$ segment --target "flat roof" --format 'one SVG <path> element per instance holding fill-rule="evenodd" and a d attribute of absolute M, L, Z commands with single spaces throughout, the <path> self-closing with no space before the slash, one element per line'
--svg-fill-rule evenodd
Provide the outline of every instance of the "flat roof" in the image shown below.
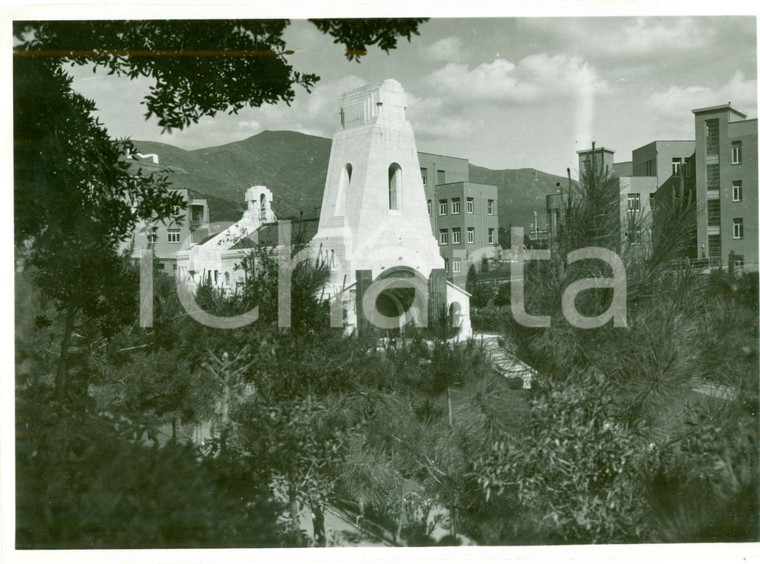
<path fill-rule="evenodd" d="M 463 185 L 481 187 L 487 187 L 498 188 L 497 186 L 493 185 L 474 182 L 467 180 L 462 180 L 458 181 L 447 182 L 442 184 L 436 184 L 435 188 L 443 187 L 447 187 L 459 185 Z"/>
<path fill-rule="evenodd" d="M 741 116 L 741 117 L 746 118 L 746 114 L 732 107 L 730 104 L 726 104 L 714 106 L 695 109 L 691 111 L 696 114 L 711 112 L 721 110 L 729 110 Z"/>
<path fill-rule="evenodd" d="M 469 159 L 461 157 L 457 157 L 453 156 L 427 152 L 423 151 L 418 151 L 417 150 L 418 154 L 422 154 L 432 156 L 444 157 L 444 158 L 461 160 L 470 162 L 469 161 Z"/>
<path fill-rule="evenodd" d="M 611 148 L 607 147 L 594 147 L 596 148 L 591 148 L 583 150 L 579 150 L 575 152 L 578 154 L 587 153 L 599 151 L 605 151 L 613 153 L 615 152 L 615 150 Z"/>

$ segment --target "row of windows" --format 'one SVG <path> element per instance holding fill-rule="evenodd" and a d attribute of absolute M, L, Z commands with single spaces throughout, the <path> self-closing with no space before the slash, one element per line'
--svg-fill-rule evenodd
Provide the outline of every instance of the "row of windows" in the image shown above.
<path fill-rule="evenodd" d="M 460 198 L 452 198 L 450 207 L 451 211 L 451 215 L 458 215 L 461 213 Z M 439 200 L 439 216 L 446 216 L 449 212 L 449 202 L 447 199 Z M 496 211 L 496 201 L 491 199 L 487 200 L 487 215 L 495 215 Z M 474 198 L 466 198 L 466 210 L 468 214 L 474 214 Z M 428 200 L 428 214 L 432 216 L 432 200 Z"/>
<path fill-rule="evenodd" d="M 461 271 L 461 261 L 459 260 L 453 260 L 452 262 L 451 260 L 452 268 L 452 272 L 455 273 L 460 273 Z M 449 266 L 450 262 L 448 258 L 444 258 L 444 264 L 445 270 L 448 274 L 449 270 Z"/>
<path fill-rule="evenodd" d="M 720 227 L 721 222 L 720 217 L 721 213 L 720 204 L 720 200 L 717 199 L 707 200 L 707 223 L 708 227 Z M 743 218 L 733 218 L 733 227 L 732 231 L 734 239 L 744 239 L 744 229 Z"/>
<path fill-rule="evenodd" d="M 731 193 L 733 202 L 743 202 L 743 185 L 742 181 L 732 181 L 732 189 Z M 719 190 L 716 186 L 715 188 L 709 188 L 710 192 L 715 193 L 712 191 Z"/>
<path fill-rule="evenodd" d="M 446 175 L 444 170 L 437 170 L 436 183 L 438 185 L 446 183 Z M 420 168 L 422 178 L 423 186 L 427 186 L 428 171 L 427 168 Z"/>
<path fill-rule="evenodd" d="M 461 244 L 461 228 L 451 228 L 451 244 L 455 245 L 457 244 Z M 439 245 L 448 245 L 450 240 L 449 235 L 449 229 L 441 229 L 439 232 Z M 471 244 L 475 243 L 475 227 L 467 227 L 467 243 Z M 496 230 L 493 228 L 488 228 L 488 244 L 496 244 Z"/>
<path fill-rule="evenodd" d="M 181 243 L 181 233 L 179 228 L 170 228 L 167 232 L 167 243 Z M 158 239 L 157 231 L 157 227 L 151 227 L 151 233 L 148 234 L 147 239 L 149 243 L 156 243 Z"/>

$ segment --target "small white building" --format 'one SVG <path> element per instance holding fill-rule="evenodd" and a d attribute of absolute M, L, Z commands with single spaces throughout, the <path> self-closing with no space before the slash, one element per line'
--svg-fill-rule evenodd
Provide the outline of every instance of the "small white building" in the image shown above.
<path fill-rule="evenodd" d="M 262 225 L 275 223 L 277 219 L 272 209 L 272 192 L 264 186 L 253 186 L 246 191 L 247 208 L 240 220 L 214 235 L 207 238 L 185 250 L 177 252 L 177 276 L 192 289 L 205 282 L 225 293 L 235 292 L 237 285 L 243 278 L 244 274 L 240 268 L 242 259 L 246 256 L 246 250 L 239 244 L 255 233 Z"/>

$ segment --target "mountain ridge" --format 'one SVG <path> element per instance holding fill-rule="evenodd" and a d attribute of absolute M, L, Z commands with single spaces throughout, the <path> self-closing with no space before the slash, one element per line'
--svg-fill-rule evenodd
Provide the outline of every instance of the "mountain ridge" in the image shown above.
<path fill-rule="evenodd" d="M 244 199 L 245 190 L 252 185 L 261 184 L 273 191 L 275 212 L 281 217 L 314 217 L 319 213 L 330 154 L 331 139 L 287 130 L 267 130 L 245 139 L 216 146 L 187 150 L 166 143 L 149 141 L 133 141 L 138 152 L 159 154 L 159 164 L 173 168 L 167 173 L 174 186 L 187 188 L 194 197 L 206 198 L 209 202 L 211 221 L 237 221 L 245 208 Z M 534 210 L 538 213 L 539 223 L 543 223 L 546 194 L 553 193 L 562 177 L 530 168 L 512 169 L 490 169 L 469 163 L 470 182 L 497 185 L 499 212 L 500 227 L 521 226 L 527 229 L 533 221 Z"/>

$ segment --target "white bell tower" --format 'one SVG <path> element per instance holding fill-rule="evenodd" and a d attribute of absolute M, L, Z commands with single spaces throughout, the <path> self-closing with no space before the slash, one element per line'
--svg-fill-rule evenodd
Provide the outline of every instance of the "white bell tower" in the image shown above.
<path fill-rule="evenodd" d="M 371 270 L 376 277 L 391 268 L 400 266 L 411 267 L 425 277 L 429 277 L 433 269 L 441 269 L 444 265 L 429 219 L 413 131 L 405 115 L 407 100 L 402 85 L 393 79 L 345 92 L 340 101 L 338 130 L 333 139 L 317 236 L 312 242 L 313 248 L 334 265 L 331 294 L 354 283 L 356 270 Z"/>

